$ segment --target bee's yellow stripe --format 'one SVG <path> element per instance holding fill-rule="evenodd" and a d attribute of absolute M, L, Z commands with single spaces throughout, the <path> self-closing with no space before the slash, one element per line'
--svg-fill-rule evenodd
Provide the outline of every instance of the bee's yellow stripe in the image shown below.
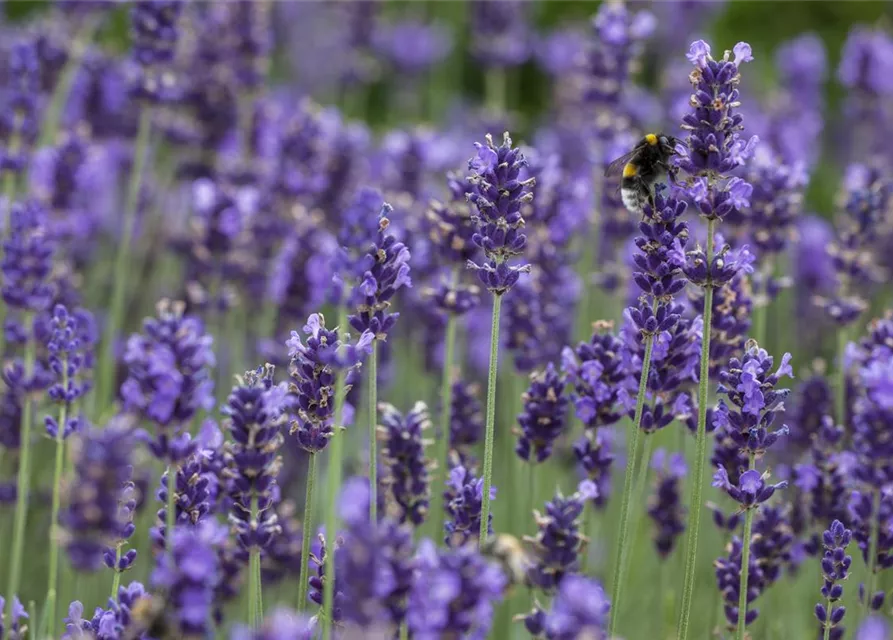
<path fill-rule="evenodd" d="M 653 146 L 657 144 L 658 140 L 657 136 L 652 133 L 650 133 L 645 136 L 645 140 L 646 140 L 648 144 Z"/>
<path fill-rule="evenodd" d="M 623 169 L 622 176 L 625 178 L 629 178 L 634 177 L 637 173 L 637 167 L 631 163 L 627 163 Z"/>

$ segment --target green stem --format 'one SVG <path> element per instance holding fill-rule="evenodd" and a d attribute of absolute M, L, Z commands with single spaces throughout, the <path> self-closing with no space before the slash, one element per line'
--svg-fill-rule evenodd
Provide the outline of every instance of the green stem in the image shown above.
<path fill-rule="evenodd" d="M 335 572 L 334 556 L 338 525 L 337 500 L 341 485 L 344 436 L 342 424 L 346 390 L 346 375 L 344 371 L 338 371 L 335 384 L 334 431 L 329 444 L 329 460 L 327 472 L 327 498 L 325 524 L 327 545 L 326 552 L 323 618 L 324 626 L 323 633 L 325 640 L 330 640 L 333 635 L 333 611 Z M 342 306 L 339 310 L 338 329 L 346 325 L 346 311 Z"/>
<path fill-rule="evenodd" d="M 67 402 L 63 402 L 60 408 L 56 435 L 55 440 L 56 448 L 50 529 L 48 583 L 48 589 L 45 606 L 48 614 L 46 632 L 49 638 L 55 637 L 56 604 L 58 585 L 58 565 L 59 545 L 57 525 L 60 506 L 61 485 L 64 463 L 64 452 L 65 448 L 64 433 L 68 406 Z M 68 385 L 68 365 L 66 357 L 62 364 L 63 379 L 62 386 L 65 390 Z"/>
<path fill-rule="evenodd" d="M 87 19 L 77 34 L 71 48 L 70 53 L 53 93 L 42 123 L 38 147 L 44 147 L 54 143 L 63 109 L 71 92 L 77 73 L 81 66 L 82 60 L 87 47 L 92 41 L 95 33 L 101 22 L 103 12 L 98 11 L 99 15 Z"/>
<path fill-rule="evenodd" d="M 750 552 L 753 520 L 754 513 L 756 506 L 747 509 L 745 516 L 744 530 L 742 542 L 742 553 L 739 588 L 738 617 L 737 625 L 736 640 L 744 640 L 746 623 Z M 749 456 L 748 470 L 753 470 L 755 457 L 752 452 Z"/>
<path fill-rule="evenodd" d="M 879 540 L 881 493 L 878 489 L 873 489 L 873 503 L 870 527 L 869 550 L 867 566 L 868 575 L 866 582 L 866 591 L 862 609 L 863 619 L 871 614 L 870 603 L 874 593 L 876 581 L 876 570 L 877 552 Z M 830 617 L 830 609 L 828 613 Z"/>
<path fill-rule="evenodd" d="M 248 621 L 251 626 L 256 629 L 262 625 L 263 619 L 262 592 L 262 584 L 260 562 L 260 551 L 257 547 L 252 547 L 249 552 L 249 584 Z M 251 506 L 250 507 L 252 523 L 256 523 L 258 518 L 258 500 L 256 492 L 252 492 Z"/>
<path fill-rule="evenodd" d="M 831 618 L 832 604 L 831 599 L 829 596 L 826 600 L 826 609 L 827 617 L 825 622 L 823 625 L 823 640 L 830 640 L 830 633 L 832 628 L 831 623 L 830 616 Z"/>
<path fill-rule="evenodd" d="M 377 491 L 378 487 L 377 466 L 377 341 L 373 341 L 372 348 L 369 359 L 368 397 L 369 409 L 369 419 L 368 432 L 370 453 L 369 468 L 370 494 L 370 503 L 369 510 L 371 523 L 377 522 Z"/>
<path fill-rule="evenodd" d="M 140 115 L 138 132 L 134 149 L 133 162 L 126 198 L 122 233 L 116 254 L 112 293 L 105 333 L 100 355 L 97 385 L 98 405 L 101 411 L 112 403 L 114 396 L 114 342 L 121 327 L 124 313 L 127 288 L 132 286 L 128 276 L 131 258 L 131 245 L 143 176 L 146 162 L 151 130 L 151 109 L 143 105 Z"/>
<path fill-rule="evenodd" d="M 121 577 L 121 572 L 118 568 L 118 565 L 121 559 L 122 544 L 120 541 L 116 546 L 115 566 L 111 591 L 110 597 L 113 601 L 117 601 Z"/>
<path fill-rule="evenodd" d="M 173 553 L 173 536 L 176 524 L 176 483 L 178 470 L 177 466 L 173 464 L 169 464 L 167 468 L 167 495 L 165 531 L 165 546 L 168 553 Z"/>
<path fill-rule="evenodd" d="M 846 416 L 846 370 L 844 365 L 845 351 L 849 341 L 849 327 L 841 327 L 838 332 L 837 337 L 837 361 L 836 378 L 834 386 L 835 414 L 839 425 L 845 426 Z"/>
<path fill-rule="evenodd" d="M 316 454 L 310 452 L 308 465 L 304 516 L 302 526 L 302 548 L 299 589 L 297 609 L 300 613 L 306 605 L 309 577 L 308 573 L 311 538 L 313 534 L 312 521 L 314 506 L 314 496 L 316 465 Z"/>
<path fill-rule="evenodd" d="M 14 597 L 18 593 L 23 555 L 30 487 L 32 401 L 26 392 L 23 399 L 24 403 L 21 420 L 20 450 L 20 459 L 17 477 L 17 497 L 15 510 L 13 542 L 10 555 L 10 570 L 7 591 L 7 607 L 6 620 L 11 620 Z M 36 351 L 34 339 L 30 335 L 25 345 L 24 378 L 29 379 L 33 373 Z M 31 314 L 25 314 L 23 325 L 30 334 L 32 322 Z M 9 624 L 5 633 L 10 634 Z"/>
<path fill-rule="evenodd" d="M 490 495 L 492 476 L 495 422 L 496 384 L 497 379 L 500 311 L 502 295 L 494 295 L 492 315 L 488 380 L 486 426 L 483 471 L 484 481 L 479 542 L 483 543 L 488 536 L 490 507 Z"/>
<path fill-rule="evenodd" d="M 454 314 L 448 314 L 445 335 L 445 346 L 440 398 L 441 402 L 440 427 L 439 437 L 437 441 L 436 457 L 440 481 L 443 486 L 438 486 L 432 491 L 431 502 L 432 524 L 435 541 L 439 544 L 443 543 L 445 513 L 443 502 L 443 487 L 448 476 L 449 464 L 452 387 L 452 377 L 457 327 L 458 323 Z M 452 276 L 452 284 L 456 284 L 458 273 L 455 269 Z"/>
<path fill-rule="evenodd" d="M 713 291 L 712 285 L 705 286 L 701 355 L 698 395 L 698 418 L 696 440 L 695 470 L 691 482 L 689 533 L 687 542 L 685 570 L 678 640 L 686 640 L 688 635 L 697 561 L 700 520 L 702 508 L 702 492 L 707 453 L 706 419 L 709 384 L 710 346 L 712 313 Z M 707 229 L 706 258 L 708 263 L 712 262 L 714 243 L 715 220 L 708 220 Z"/>
<path fill-rule="evenodd" d="M 501 113 L 505 110 L 507 78 L 505 68 L 494 67 L 486 73 L 485 82 L 485 88 L 486 94 L 485 99 L 487 107 L 492 111 L 496 113 Z"/>
<path fill-rule="evenodd" d="M 614 638 L 625 575 L 625 557 L 629 550 L 629 527 L 638 445 L 641 432 L 641 423 L 647 391 L 647 385 L 650 369 L 654 338 L 653 334 L 647 334 L 644 340 L 644 354 L 634 417 L 627 455 L 623 494 L 621 500 L 621 509 L 619 535 L 619 547 L 615 556 L 612 601 L 608 636 Z M 647 467 L 639 473 L 647 474 Z M 643 460 L 641 465 L 646 466 L 647 462 Z"/>

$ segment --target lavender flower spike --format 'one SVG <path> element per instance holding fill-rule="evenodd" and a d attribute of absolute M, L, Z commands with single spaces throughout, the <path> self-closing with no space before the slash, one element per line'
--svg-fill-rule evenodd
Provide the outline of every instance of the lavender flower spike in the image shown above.
<path fill-rule="evenodd" d="M 384 444 L 381 452 L 386 466 L 386 476 L 382 483 L 387 485 L 397 520 L 401 523 L 409 522 L 415 526 L 421 525 L 427 515 L 430 491 L 430 482 L 427 462 L 424 449 L 431 442 L 423 439 L 423 432 L 430 427 L 427 405 L 419 401 L 404 415 L 391 405 L 384 403 L 379 405 L 382 423 L 378 428 L 378 433 Z"/>
<path fill-rule="evenodd" d="M 520 150 L 512 147 L 512 140 L 506 131 L 501 145 L 496 148 L 491 135 L 486 135 L 485 144 L 475 143 L 479 153 L 468 163 L 473 175 L 468 180 L 477 188 L 466 196 L 476 206 L 477 214 L 472 217 L 478 228 L 471 240 L 484 251 L 487 262 L 481 266 L 469 260 L 468 267 L 478 272 L 479 280 L 498 297 L 504 294 L 518 281 L 520 274 L 529 271 L 529 265 L 509 265 L 508 261 L 522 254 L 528 240 L 523 232 L 524 220 L 521 211 L 522 206 L 533 199 L 532 187 L 536 184 L 534 179 L 519 180 L 521 170 L 527 163 Z"/>
<path fill-rule="evenodd" d="M 515 448 L 516 453 L 521 459 L 538 463 L 545 461 L 551 455 L 553 444 L 565 429 L 569 400 L 563 393 L 565 382 L 564 376 L 550 362 L 545 370 L 532 375 L 530 387 L 523 396 L 524 409 L 518 417 L 518 422 L 521 428 L 519 440 Z"/>
<path fill-rule="evenodd" d="M 825 603 L 818 603 L 815 608 L 815 614 L 823 630 L 826 640 L 838 640 L 844 636 L 844 628 L 839 626 L 845 615 L 845 607 L 833 605 L 841 599 L 843 592 L 843 587 L 840 583 L 847 578 L 852 559 L 845 551 L 851 540 L 852 534 L 839 520 L 835 520 L 823 534 L 824 555 L 821 562 L 824 583 L 821 590 L 822 595 L 825 599 Z"/>

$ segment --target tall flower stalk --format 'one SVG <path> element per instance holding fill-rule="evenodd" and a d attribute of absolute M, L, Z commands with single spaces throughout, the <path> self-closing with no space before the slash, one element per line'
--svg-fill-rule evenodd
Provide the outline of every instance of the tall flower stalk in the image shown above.
<path fill-rule="evenodd" d="M 646 206 L 644 218 L 639 226 L 641 235 L 636 238 L 635 271 L 632 277 L 642 291 L 637 305 L 629 308 L 627 313 L 628 325 L 632 338 L 627 347 L 632 354 L 637 354 L 643 349 L 636 402 L 633 418 L 633 432 L 630 436 L 620 515 L 619 546 L 615 555 L 613 597 L 610 625 L 611 633 L 615 630 L 626 575 L 631 558 L 630 543 L 635 536 L 635 526 L 630 533 L 630 518 L 636 506 L 634 502 L 642 499 L 647 478 L 652 441 L 651 434 L 671 422 L 676 412 L 687 410 L 669 399 L 693 369 L 690 323 L 681 317 L 682 307 L 673 302 L 675 296 L 682 292 L 687 284 L 682 271 L 685 263 L 683 251 L 689 236 L 687 224 L 680 220 L 688 205 L 672 196 L 665 196 L 662 186 L 655 193 L 654 206 Z M 645 431 L 646 445 L 636 472 L 639 439 L 641 431 Z M 661 353 L 654 359 L 654 345 L 657 337 L 661 338 Z M 645 408 L 650 395 L 651 404 Z"/>
<path fill-rule="evenodd" d="M 72 402 L 81 397 L 89 390 L 90 384 L 79 379 L 78 374 L 92 366 L 92 317 L 84 311 L 71 315 L 63 305 L 57 305 L 54 310 L 47 348 L 50 355 L 50 367 L 56 379 L 48 392 L 51 399 L 59 405 L 58 420 L 47 415 L 46 422 L 47 434 L 54 439 L 56 446 L 52 496 L 47 592 L 45 607 L 46 632 L 49 637 L 55 637 L 56 607 L 60 538 L 57 527 L 61 501 L 61 481 L 64 463 L 65 439 L 78 428 L 78 419 L 69 420 L 69 412 Z"/>
<path fill-rule="evenodd" d="M 21 574 L 30 493 L 32 445 L 31 441 L 34 404 L 31 394 L 40 385 L 35 368 L 37 347 L 35 335 L 35 319 L 49 308 L 56 290 L 50 280 L 56 246 L 48 235 L 46 211 L 33 201 L 13 206 L 10 212 L 10 232 L 3 244 L 3 253 L 0 269 L 3 276 L 2 299 L 15 315 L 6 319 L 4 334 L 16 336 L 24 345 L 24 359 L 17 358 L 5 367 L 3 376 L 6 387 L 20 398 L 23 406 L 20 418 L 20 454 L 12 546 L 9 550 L 10 566 L 7 592 L 9 596 L 7 619 L 12 619 L 13 594 L 17 593 Z"/>
<path fill-rule="evenodd" d="M 710 46 L 700 39 L 691 45 L 687 58 L 695 67 L 690 76 L 693 91 L 690 99 L 691 111 L 683 117 L 682 128 L 690 132 L 685 144 L 678 145 L 678 167 L 690 176 L 684 186 L 685 193 L 696 205 L 707 222 L 706 250 L 689 253 L 685 274 L 694 285 L 704 288 L 704 302 L 694 475 L 691 485 L 690 520 L 678 637 L 682 640 L 687 638 L 694 591 L 703 484 L 707 453 L 707 435 L 706 431 L 710 362 L 710 339 L 714 288 L 730 280 L 736 272 L 725 264 L 724 252 L 714 256 L 714 237 L 717 223 L 727 215 L 749 206 L 752 187 L 742 179 L 728 176 L 730 172 L 743 164 L 757 142 L 755 136 L 747 141 L 741 140 L 742 118 L 736 109 L 740 106 L 738 86 L 740 82 L 739 64 L 752 60 L 750 45 L 742 42 L 734 46 L 734 60 L 728 50 L 719 61 L 710 56 Z"/>
<path fill-rule="evenodd" d="M 467 194 L 475 188 L 465 179 L 456 174 L 448 174 L 447 181 L 450 197 L 445 202 L 433 200 L 426 213 L 429 238 L 450 270 L 449 276 L 424 293 L 446 317 L 442 379 L 441 377 L 439 436 L 436 440 L 436 467 L 442 482 L 446 482 L 450 467 L 451 432 L 454 376 L 456 372 L 456 343 L 460 317 L 479 304 L 479 287 L 461 282 L 459 269 L 477 254 L 478 248 L 472 240 L 475 232 L 475 225 L 472 219 L 472 206 L 468 201 Z M 444 531 L 445 513 L 442 491 L 436 490 L 432 496 L 432 513 L 431 522 L 434 540 L 441 540 Z"/>
<path fill-rule="evenodd" d="M 368 364 L 368 387 L 369 419 L 368 432 L 370 451 L 370 492 L 373 497 L 369 502 L 371 522 L 377 521 L 377 491 L 378 487 L 377 430 L 378 403 L 377 398 L 377 344 L 386 340 L 389 332 L 393 329 L 400 314 L 390 311 L 391 301 L 400 289 L 411 286 L 409 258 L 410 250 L 389 231 L 390 223 L 388 216 L 393 208 L 385 202 L 379 212 L 377 234 L 361 262 L 364 270 L 355 287 L 352 297 L 356 305 L 356 313 L 348 317 L 349 325 L 361 334 L 371 334 L 373 338 Z"/>
<path fill-rule="evenodd" d="M 477 272 L 480 280 L 493 295 L 489 358 L 487 403 L 483 471 L 483 500 L 479 542 L 487 539 L 490 510 L 490 490 L 492 478 L 499 337 L 499 324 L 502 296 L 516 284 L 521 274 L 530 270 L 529 265 L 510 264 L 511 260 L 522 254 L 528 240 L 522 231 L 524 222 L 521 212 L 522 205 L 533 200 L 534 179 L 519 180 L 520 171 L 526 162 L 520 150 L 512 147 L 512 141 L 506 131 L 501 145 L 496 147 L 491 136 L 487 134 L 485 144 L 476 143 L 478 154 L 468 162 L 473 175 L 469 179 L 476 189 L 468 196 L 478 212 L 472 218 L 478 228 L 472 241 L 483 250 L 486 260 L 482 265 L 469 261 L 467 266 Z"/>
<path fill-rule="evenodd" d="M 364 331 L 354 345 L 339 337 L 339 330 L 347 320 L 346 310 L 342 307 L 339 311 L 339 326 L 329 331 L 321 314 L 312 314 L 303 328 L 305 339 L 294 330 L 287 344 L 293 365 L 299 363 L 297 374 L 292 373 L 299 396 L 298 437 L 302 447 L 321 450 L 324 440 L 330 440 L 326 483 L 327 497 L 325 525 L 330 547 L 325 555 L 323 599 L 324 638 L 332 638 L 334 622 L 333 614 L 335 590 L 335 543 L 338 527 L 337 497 L 342 483 L 343 445 L 343 420 L 346 395 L 358 374 L 358 369 L 364 357 L 371 352 L 374 336 L 370 331 Z M 302 557 L 302 574 L 307 574 L 306 560 Z M 307 536 L 305 524 L 305 546 Z"/>

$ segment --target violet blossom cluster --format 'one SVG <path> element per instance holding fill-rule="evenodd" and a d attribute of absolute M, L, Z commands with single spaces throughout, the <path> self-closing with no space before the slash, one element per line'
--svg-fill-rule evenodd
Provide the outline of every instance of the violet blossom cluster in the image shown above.
<path fill-rule="evenodd" d="M 381 417 L 378 432 L 382 441 L 381 454 L 385 469 L 383 484 L 387 487 L 390 500 L 389 514 L 393 511 L 395 519 L 402 524 L 408 522 L 416 527 L 423 523 L 428 512 L 430 489 L 429 464 L 425 456 L 425 447 L 428 441 L 424 439 L 424 432 L 431 426 L 427 406 L 419 401 L 404 415 L 392 405 L 383 403 L 379 406 Z"/>
<path fill-rule="evenodd" d="M 130 633 L 140 633 L 139 624 L 134 620 L 133 609 L 138 606 L 142 606 L 146 603 L 141 601 L 152 597 L 141 583 L 133 582 L 128 585 L 119 587 L 115 597 L 108 599 L 107 608 L 96 607 L 91 618 L 84 618 L 84 605 L 76 599 L 69 606 L 67 616 L 64 621 L 66 630 L 61 640 L 92 640 L 100 638 L 118 638 Z"/>
<path fill-rule="evenodd" d="M 573 446 L 573 453 L 582 476 L 592 482 L 597 490 L 591 499 L 596 507 L 604 507 L 610 494 L 611 484 L 611 469 L 615 456 L 612 449 L 611 435 L 608 429 L 602 428 L 588 430 Z"/>
<path fill-rule="evenodd" d="M 456 465 L 450 471 L 444 498 L 445 508 L 449 517 L 445 525 L 445 541 L 448 547 L 461 547 L 478 536 L 481 525 L 484 480 L 475 476 L 471 470 L 461 465 Z M 488 535 L 493 533 L 492 522 L 493 516 L 492 511 L 488 516 Z M 490 500 L 496 499 L 496 486 L 490 486 Z"/>
<path fill-rule="evenodd" d="M 471 455 L 470 449 L 481 440 L 484 430 L 484 420 L 483 407 L 479 399 L 479 389 L 477 385 L 458 380 L 452 384 L 450 400 L 451 404 L 450 421 L 450 448 L 455 451 L 465 460 Z"/>
<path fill-rule="evenodd" d="M 324 449 L 333 433 L 335 383 L 337 372 L 342 369 L 348 370 L 347 384 L 351 385 L 355 381 L 356 371 L 366 354 L 370 352 L 374 337 L 371 332 L 364 332 L 354 345 L 343 340 L 338 336 L 338 329 L 327 330 L 323 314 L 311 314 L 302 330 L 306 336 L 303 340 L 297 331 L 292 331 L 287 344 L 291 361 L 289 369 L 292 380 L 289 386 L 289 393 L 297 400 L 294 409 L 295 418 L 291 420 L 290 433 L 296 434 L 299 445 L 309 453 L 316 453 Z"/>
<path fill-rule="evenodd" d="M 66 507 L 60 513 L 59 522 L 64 532 L 64 541 L 71 563 L 77 570 L 94 571 L 103 564 L 103 557 L 107 547 L 119 539 L 128 537 L 133 531 L 133 523 L 120 508 L 120 504 L 131 484 L 134 438 L 126 426 L 114 423 L 103 429 L 94 429 L 84 434 L 75 447 L 75 481 L 71 484 Z"/>
<path fill-rule="evenodd" d="M 677 453 L 669 454 L 663 449 L 657 449 L 651 458 L 651 468 L 656 472 L 655 488 L 648 504 L 648 514 L 655 526 L 654 539 L 655 548 L 660 558 L 664 560 L 670 555 L 680 535 L 684 532 L 686 509 L 681 500 L 682 482 L 688 470 L 684 457 Z"/>
<path fill-rule="evenodd" d="M 523 460 L 530 462 L 541 463 L 548 459 L 551 454 L 554 443 L 565 431 L 569 400 L 564 393 L 565 382 L 564 377 L 550 362 L 544 370 L 531 375 L 529 389 L 521 396 L 525 407 L 517 419 L 520 429 L 518 441 L 515 447 L 516 454 Z"/>
<path fill-rule="evenodd" d="M 368 482 L 356 477 L 347 481 L 340 499 L 340 510 L 345 526 L 344 543 L 336 552 L 336 575 L 342 598 L 342 621 L 349 627 L 370 633 L 379 632 L 395 633 L 406 617 L 408 596 L 413 584 L 415 563 L 413 553 L 412 529 L 386 517 L 376 522 L 369 522 L 370 487 Z"/>
<path fill-rule="evenodd" d="M 529 271 L 529 265 L 512 264 L 512 260 L 522 254 L 527 243 L 527 238 L 523 232 L 524 220 L 521 211 L 522 205 L 533 200 L 534 179 L 519 180 L 521 169 L 527 164 L 521 150 L 512 147 L 512 141 L 506 131 L 501 145 L 496 147 L 489 133 L 485 139 L 485 144 L 475 143 L 478 150 L 477 156 L 468 162 L 472 175 L 469 180 L 476 190 L 468 194 L 469 200 L 475 205 L 477 213 L 472 217 L 477 229 L 471 240 L 484 251 L 487 262 L 481 265 L 469 260 L 468 267 L 476 271 L 481 282 L 495 295 L 503 295 L 516 284 L 521 274 Z"/>
<path fill-rule="evenodd" d="M 607 595 L 599 582 L 592 578 L 580 575 L 569 575 L 563 580 L 548 612 L 538 609 L 525 618 L 525 626 L 530 633 L 537 637 L 542 636 L 549 640 L 572 640 L 582 637 L 593 638 L 599 640 L 607 637 L 607 627 L 611 604 Z"/>
<path fill-rule="evenodd" d="M 31 148 L 37 140 L 39 128 L 40 68 L 37 44 L 32 37 L 26 36 L 13 44 L 8 51 L 6 87 L 0 118 L 0 176 L 6 177 L 7 173 L 17 176 L 24 171 L 28 163 Z"/>
<path fill-rule="evenodd" d="M 77 309 L 70 313 L 64 305 L 58 304 L 54 308 L 50 323 L 51 328 L 46 345 L 48 354 L 48 367 L 55 379 L 48 389 L 50 399 L 67 407 L 88 392 L 93 384 L 89 376 L 93 363 L 93 346 L 96 340 L 96 332 L 93 316 L 87 310 Z M 81 419 L 76 416 L 68 416 L 65 425 L 59 425 L 57 419 L 50 415 L 46 415 L 45 422 L 47 434 L 54 439 L 61 428 L 63 439 L 78 429 Z"/>
<path fill-rule="evenodd" d="M 178 23 L 184 4 L 181 0 L 141 0 L 133 5 L 130 11 L 132 47 L 132 55 L 136 65 L 136 77 L 132 82 L 132 91 L 135 96 L 157 102 L 168 102 L 177 96 L 176 78 L 171 70 L 180 36 L 180 27 Z"/>
<path fill-rule="evenodd" d="M 852 560 L 851 556 L 846 554 L 846 549 L 850 542 L 852 537 L 851 531 L 844 526 L 839 520 L 834 520 L 830 526 L 822 535 L 824 553 L 821 562 L 823 581 L 821 593 L 825 601 L 815 605 L 815 614 L 823 630 L 830 628 L 829 639 L 838 640 L 843 637 L 845 629 L 840 625 L 846 613 L 846 607 L 836 604 L 843 597 L 843 587 L 842 582 L 847 579 Z"/>
<path fill-rule="evenodd" d="M 196 317 L 184 315 L 184 303 L 162 300 L 157 306 L 158 317 L 144 320 L 142 334 L 134 334 L 128 339 L 123 359 L 128 369 L 127 377 L 121 386 L 121 396 L 124 410 L 158 426 L 157 440 L 163 452 L 167 447 L 166 442 L 177 435 L 179 430 L 189 424 L 198 411 L 210 409 L 214 403 L 213 391 L 214 383 L 210 372 L 216 361 L 212 347 L 213 338 L 205 332 L 202 322 Z"/>
<path fill-rule="evenodd" d="M 463 546 L 447 550 L 437 549 L 429 539 L 420 543 L 416 559 L 417 573 L 408 597 L 406 619 L 411 636 L 424 640 L 432 640 L 446 636 L 464 637 L 473 640 L 484 640 L 491 628 L 495 606 L 502 599 L 507 579 L 499 567 L 484 557 L 472 546 Z"/>
<path fill-rule="evenodd" d="M 274 366 L 267 365 L 255 371 L 249 371 L 232 391 L 223 412 L 228 416 L 226 426 L 230 439 L 225 448 L 226 474 L 231 505 L 229 518 L 240 547 L 246 554 L 252 550 L 266 550 L 280 530 L 273 503 L 278 492 L 277 477 L 281 462 L 279 450 L 284 439 L 280 429 L 285 420 L 286 389 L 284 384 L 277 384 L 273 382 Z"/>

